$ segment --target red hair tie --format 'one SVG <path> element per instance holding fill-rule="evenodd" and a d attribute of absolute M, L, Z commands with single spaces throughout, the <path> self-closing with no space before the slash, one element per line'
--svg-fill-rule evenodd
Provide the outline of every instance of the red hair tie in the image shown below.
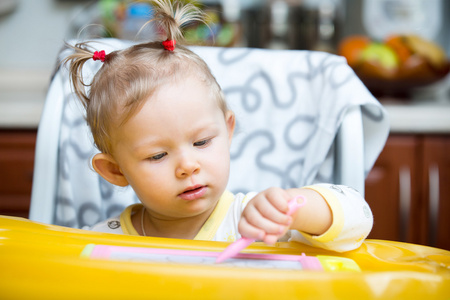
<path fill-rule="evenodd" d="M 95 61 L 97 60 L 101 60 L 103 62 L 105 61 L 106 55 L 104 50 L 100 50 L 102 51 L 95 51 L 93 56 L 93 60 Z"/>
<path fill-rule="evenodd" d="M 167 41 L 163 41 L 162 44 L 165 49 L 169 51 L 174 51 L 175 49 L 176 41 L 174 40 L 165 40 Z"/>

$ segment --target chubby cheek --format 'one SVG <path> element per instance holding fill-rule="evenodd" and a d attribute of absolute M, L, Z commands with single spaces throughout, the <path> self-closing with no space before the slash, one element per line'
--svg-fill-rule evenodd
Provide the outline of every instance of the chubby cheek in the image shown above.
<path fill-rule="evenodd" d="M 218 184 L 223 185 L 224 189 L 227 184 L 230 170 L 230 155 L 228 149 L 225 147 L 220 150 L 216 152 L 209 157 L 208 162 L 208 171 L 212 176 L 214 181 Z"/>
<path fill-rule="evenodd" d="M 133 188 L 140 200 L 143 201 L 152 197 L 152 195 L 157 195 L 166 189 L 168 175 L 164 173 L 168 171 L 164 168 L 159 168 L 154 166 L 150 167 L 148 163 L 144 162 L 134 166 L 133 170 L 127 170 L 126 176 L 130 184 Z"/>

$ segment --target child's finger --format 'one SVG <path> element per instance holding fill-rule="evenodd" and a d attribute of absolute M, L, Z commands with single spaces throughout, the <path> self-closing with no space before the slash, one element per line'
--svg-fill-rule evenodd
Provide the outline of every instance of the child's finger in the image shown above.
<path fill-rule="evenodd" d="M 288 212 L 288 201 L 290 200 L 290 196 L 289 195 L 285 190 L 277 188 L 272 188 L 267 190 L 266 198 L 276 209 L 285 214 Z"/>
<path fill-rule="evenodd" d="M 277 235 L 266 235 L 263 240 L 264 243 L 270 245 L 274 245 L 278 240 L 279 236 Z"/>
<path fill-rule="evenodd" d="M 289 229 L 289 228 L 290 227 L 286 226 L 276 234 L 266 234 L 263 240 L 263 242 L 269 245 L 273 245 L 277 242 L 279 238 L 285 235 Z"/>
<path fill-rule="evenodd" d="M 293 219 L 285 213 L 278 210 L 272 203 L 267 200 L 265 201 L 260 201 L 254 204 L 255 207 L 262 217 L 263 217 L 272 221 L 273 222 L 284 225 L 289 225 Z"/>
<path fill-rule="evenodd" d="M 257 228 L 261 229 L 267 234 L 278 234 L 282 231 L 284 230 L 285 226 L 290 224 L 281 224 L 274 222 L 271 220 L 261 215 L 261 214 L 255 206 L 251 205 L 247 207 L 245 214 L 245 218 L 248 223 L 253 226 Z"/>
<path fill-rule="evenodd" d="M 265 236 L 265 232 L 262 230 L 248 223 L 245 217 L 242 217 L 240 221 L 238 227 L 239 233 L 240 231 L 241 236 L 257 240 L 263 240 Z"/>

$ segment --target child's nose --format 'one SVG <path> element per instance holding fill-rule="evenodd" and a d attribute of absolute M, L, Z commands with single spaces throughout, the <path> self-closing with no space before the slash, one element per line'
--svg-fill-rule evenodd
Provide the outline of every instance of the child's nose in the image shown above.
<path fill-rule="evenodd" d="M 197 160 L 193 154 L 183 153 L 180 157 L 179 163 L 176 170 L 176 176 L 180 178 L 192 176 L 194 174 L 198 173 L 200 169 L 200 166 Z"/>

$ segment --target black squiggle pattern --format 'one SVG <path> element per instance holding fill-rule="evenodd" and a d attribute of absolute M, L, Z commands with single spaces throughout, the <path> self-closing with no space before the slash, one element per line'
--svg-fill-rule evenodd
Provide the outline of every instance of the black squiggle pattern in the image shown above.
<path fill-rule="evenodd" d="M 237 63 L 241 61 L 251 54 L 254 50 L 255 49 L 247 48 L 241 48 L 240 51 L 236 51 L 236 49 L 228 48 L 224 48 L 220 51 L 219 52 L 218 57 L 218 61 L 223 65 L 231 65 Z M 229 55 L 229 57 L 226 56 Z"/>
<path fill-rule="evenodd" d="M 373 109 L 368 108 L 370 107 L 362 106 L 361 109 L 362 114 L 372 120 L 377 122 L 381 122 L 384 118 L 384 116 L 382 110 L 376 107 L 373 107 Z M 378 115 L 375 114 L 375 109 L 378 113 Z"/>
<path fill-rule="evenodd" d="M 57 196 L 55 200 L 57 209 L 56 208 L 54 217 L 55 221 L 54 223 L 57 225 L 69 227 L 78 227 L 77 219 L 73 219 L 68 216 L 72 215 L 78 216 L 78 212 L 76 210 L 76 206 L 73 200 L 66 197 L 61 196 Z M 72 213 L 75 212 L 75 214 Z"/>
<path fill-rule="evenodd" d="M 78 225 L 81 227 L 94 225 L 99 222 L 104 218 L 102 215 L 100 208 L 92 201 L 88 201 L 84 203 L 79 207 L 79 211 L 77 215 L 78 219 Z M 89 213 L 89 216 L 94 215 L 96 216 L 93 219 L 89 220 L 87 216 Z"/>
<path fill-rule="evenodd" d="M 261 97 L 258 91 L 257 90 L 250 87 L 234 86 L 236 87 L 232 87 L 224 89 L 223 91 L 226 97 L 230 96 L 234 93 L 240 93 L 241 95 L 242 104 L 242 108 L 246 111 L 250 113 L 257 111 L 260 108 L 261 104 Z M 253 96 L 254 102 L 253 100 L 253 104 L 249 99 L 250 96 Z"/>
<path fill-rule="evenodd" d="M 303 137 L 303 142 L 299 143 L 297 143 L 291 140 L 290 135 L 292 135 L 293 127 L 298 123 L 304 123 L 311 124 L 312 127 L 316 128 L 317 126 L 315 123 L 316 119 L 314 116 L 304 115 L 297 115 L 293 120 L 288 123 L 285 129 L 284 134 L 284 140 L 285 142 L 291 149 L 296 150 L 300 150 L 304 149 L 311 140 L 314 135 L 316 130 L 314 129 L 310 131 L 307 135 Z M 303 132 L 297 132 L 298 137 L 299 136 L 303 136 Z"/>
<path fill-rule="evenodd" d="M 99 174 L 98 176 L 99 184 L 101 197 L 106 201 L 110 200 L 113 195 L 115 187 L 110 183 L 104 179 Z"/>
<path fill-rule="evenodd" d="M 302 179 L 299 177 L 293 178 L 292 175 L 292 170 L 297 167 L 301 169 L 303 167 L 304 163 L 304 159 L 303 158 L 295 161 L 288 165 L 283 176 L 282 185 L 282 187 L 286 189 L 298 187 L 302 185 Z"/>

